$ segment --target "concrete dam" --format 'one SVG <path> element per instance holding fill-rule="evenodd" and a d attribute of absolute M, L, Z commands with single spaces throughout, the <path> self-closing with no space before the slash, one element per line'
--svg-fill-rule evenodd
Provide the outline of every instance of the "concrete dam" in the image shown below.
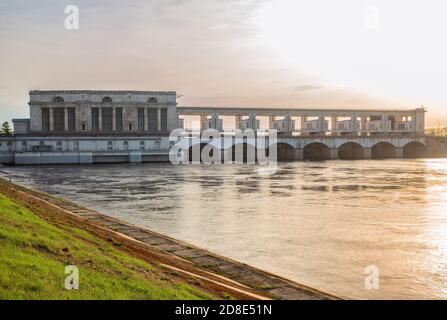
<path fill-rule="evenodd" d="M 74 164 L 169 161 L 169 151 L 176 142 L 168 137 L 173 129 L 184 128 L 184 133 L 180 142 L 184 149 L 186 162 L 194 149 L 202 150 L 207 144 L 212 153 L 220 153 L 232 158 L 240 143 L 245 157 L 259 148 L 258 132 L 274 131 L 277 136 L 275 143 L 269 145 L 266 152 L 275 148 L 278 161 L 304 160 L 409 158 L 435 156 L 445 156 L 447 152 L 447 139 L 425 136 L 425 108 L 399 110 L 377 109 L 313 109 L 273 107 L 269 108 L 195 107 L 177 106 L 177 93 L 172 91 L 56 90 L 38 91 L 34 90 L 29 93 L 30 119 L 13 119 L 14 136 L 0 137 L 0 163 L 21 165 L 34 164 Z M 194 138 L 192 131 L 201 132 L 206 130 L 212 130 L 219 133 L 219 139 L 210 140 Z M 255 138 L 239 141 L 235 137 L 234 130 L 255 132 Z M 187 127 L 188 119 L 196 123 L 196 128 Z M 223 121 L 232 123 L 229 128 Z"/>

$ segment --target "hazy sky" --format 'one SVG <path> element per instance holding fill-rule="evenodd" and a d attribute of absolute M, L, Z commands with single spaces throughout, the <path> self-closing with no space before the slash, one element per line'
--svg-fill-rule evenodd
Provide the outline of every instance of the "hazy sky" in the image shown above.
<path fill-rule="evenodd" d="M 178 101 L 180 105 L 335 107 L 380 107 L 413 108 L 422 104 L 427 106 L 428 126 L 447 126 L 447 42 L 447 2 L 443 0 L 386 1 L 338 0 L 218 1 L 194 0 L 98 1 L 0 0 L 0 120 L 9 120 L 14 117 L 28 117 L 28 89 L 111 89 L 174 90 L 183 95 Z M 64 25 L 66 6 L 71 4 L 79 7 L 79 30 L 67 30 Z"/>

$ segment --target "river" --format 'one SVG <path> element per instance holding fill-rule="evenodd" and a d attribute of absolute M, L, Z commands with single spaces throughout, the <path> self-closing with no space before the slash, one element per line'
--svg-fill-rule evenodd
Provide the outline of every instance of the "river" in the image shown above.
<path fill-rule="evenodd" d="M 257 166 L 243 165 L 215 165 L 211 166 L 158 164 L 120 164 L 77 166 L 39 166 L 5 167 L 15 173 L 30 177 L 16 182 L 69 199 L 112 216 L 159 232 L 325 291 L 349 298 L 435 298 L 447 298 L 447 159 L 419 159 L 415 160 L 380 160 L 305 162 L 281 163 L 273 175 L 259 174 Z M 377 267 L 379 274 L 378 289 L 368 289 L 365 285 L 365 269 L 369 266 Z"/>

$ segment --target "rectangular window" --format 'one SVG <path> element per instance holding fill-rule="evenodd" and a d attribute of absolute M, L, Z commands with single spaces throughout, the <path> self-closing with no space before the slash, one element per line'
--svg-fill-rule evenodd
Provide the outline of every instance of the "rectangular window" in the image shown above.
<path fill-rule="evenodd" d="M 148 109 L 148 117 L 149 131 L 151 131 L 153 132 L 158 130 L 158 116 L 157 109 L 153 108 L 149 108 L 151 109 Z"/>
<path fill-rule="evenodd" d="M 123 131 L 122 108 L 116 108 L 116 131 L 121 132 Z"/>
<path fill-rule="evenodd" d="M 102 108 L 102 130 L 105 131 L 109 132 L 113 130 L 113 109 L 109 107 L 107 108 Z"/>
<path fill-rule="evenodd" d="M 92 115 L 92 131 L 94 132 L 98 132 L 99 128 L 99 109 L 97 108 L 93 108 L 91 109 Z"/>
<path fill-rule="evenodd" d="M 166 132 L 167 130 L 167 110 L 168 109 L 165 108 L 161 109 L 161 130 L 162 132 Z"/>
<path fill-rule="evenodd" d="M 42 132 L 48 132 L 50 128 L 49 123 L 49 108 L 42 108 Z"/>
<path fill-rule="evenodd" d="M 65 129 L 65 109 L 63 108 L 55 108 L 53 109 L 54 129 L 56 131 L 64 131 Z"/>
<path fill-rule="evenodd" d="M 68 130 L 70 131 L 74 131 L 76 130 L 75 125 L 75 108 L 68 108 Z"/>
<path fill-rule="evenodd" d="M 145 119 L 144 118 L 144 108 L 138 108 L 138 132 L 143 132 L 144 130 Z"/>

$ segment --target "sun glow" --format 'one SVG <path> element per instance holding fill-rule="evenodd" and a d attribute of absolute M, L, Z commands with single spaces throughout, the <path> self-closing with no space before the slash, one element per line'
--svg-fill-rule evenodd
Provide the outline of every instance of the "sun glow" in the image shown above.
<path fill-rule="evenodd" d="M 357 89 L 391 102 L 395 105 L 412 105 L 425 104 L 439 109 L 447 103 L 442 86 L 447 76 L 447 66 L 444 62 L 447 46 L 445 42 L 439 41 L 439 36 L 447 26 L 447 21 L 439 14 L 447 9 L 447 5 L 441 2 L 428 6 L 421 1 L 405 4 L 386 1 L 374 1 L 368 2 L 348 0 L 333 2 L 317 0 L 312 2 L 304 1 L 284 0 L 266 3 L 255 20 L 258 31 L 257 41 L 273 51 L 272 59 L 283 63 L 292 68 L 314 77 L 327 86 L 332 86 Z"/>

